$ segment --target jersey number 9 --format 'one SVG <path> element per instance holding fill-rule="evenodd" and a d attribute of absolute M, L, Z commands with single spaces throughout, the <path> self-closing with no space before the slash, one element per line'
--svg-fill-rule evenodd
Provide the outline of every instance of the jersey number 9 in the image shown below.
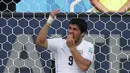
<path fill-rule="evenodd" d="M 71 67 L 73 64 L 73 56 L 69 56 L 69 63 L 68 63 Z"/>

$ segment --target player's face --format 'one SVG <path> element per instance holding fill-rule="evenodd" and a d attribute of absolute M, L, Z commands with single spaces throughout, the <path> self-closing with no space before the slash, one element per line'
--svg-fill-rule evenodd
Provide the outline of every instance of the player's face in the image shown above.
<path fill-rule="evenodd" d="M 72 34 L 75 41 L 76 42 L 80 41 L 81 40 L 83 35 L 82 34 L 78 26 L 73 24 L 74 25 L 70 24 L 69 27 L 69 34 Z"/>

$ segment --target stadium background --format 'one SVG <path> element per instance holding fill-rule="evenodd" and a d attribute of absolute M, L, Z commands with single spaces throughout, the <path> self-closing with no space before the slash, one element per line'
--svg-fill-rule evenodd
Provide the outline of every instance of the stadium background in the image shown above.
<path fill-rule="evenodd" d="M 75 13 L 70 13 L 67 10 L 62 12 L 63 13 L 58 14 L 57 18 L 54 22 L 49 32 L 48 37 L 49 38 L 57 37 L 57 35 L 58 35 L 63 38 L 66 38 L 67 35 L 68 25 L 69 20 L 73 17 L 79 17 L 85 19 L 88 23 L 88 35 L 86 35 L 85 39 L 93 43 L 95 47 L 95 56 L 94 61 L 89 70 L 88 69 L 88 73 L 129 73 L 130 71 L 130 19 L 130 14 L 128 13 L 86 13 L 85 14 L 86 10 L 82 10 L 82 12 L 80 12 L 81 7 L 83 7 L 86 5 L 79 5 L 76 10 Z M 49 12 L 54 9 L 58 8 L 58 6 L 54 6 L 52 5 L 52 7 L 57 7 L 55 8 L 51 8 L 46 11 L 43 13 L 31 13 L 37 11 L 37 10 L 26 10 L 18 9 L 22 11 L 15 10 L 18 12 L 23 12 L 25 11 L 27 13 L 1 13 L 0 16 L 0 48 L 0 73 L 19 73 L 17 72 L 24 73 L 52 73 L 51 70 L 55 68 L 51 68 L 51 60 L 53 60 L 52 54 L 47 50 L 45 50 L 41 47 L 35 44 L 35 41 L 38 34 L 40 30 L 46 22 L 48 15 L 50 14 L 45 12 Z M 74 1 L 72 0 L 66 0 L 72 2 Z M 52 1 L 48 0 L 48 3 Z M 29 5 L 27 2 L 23 2 L 25 3 Z M 43 12 L 41 11 L 43 10 L 39 11 L 37 12 Z M 21 6 L 25 9 L 24 6 Z M 35 3 L 37 2 L 33 2 L 31 3 Z M 56 5 L 55 2 L 53 4 Z M 83 2 L 80 3 L 83 4 Z M 33 6 L 35 5 L 30 5 Z"/>

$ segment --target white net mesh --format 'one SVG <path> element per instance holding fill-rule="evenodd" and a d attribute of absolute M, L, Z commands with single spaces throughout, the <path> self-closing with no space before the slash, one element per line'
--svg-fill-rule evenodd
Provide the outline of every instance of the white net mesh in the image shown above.
<path fill-rule="evenodd" d="M 29 12 L 27 11 L 34 12 L 49 12 L 55 9 L 56 9 L 60 8 L 62 11 L 67 12 L 82 12 L 80 11 L 84 12 L 89 11 L 91 9 L 92 9 L 93 6 L 92 6 L 90 1 L 88 0 L 74 0 L 76 1 L 72 0 L 20 0 L 22 1 L 18 3 L 17 6 L 17 10 L 15 11 L 22 12 Z"/>
<path fill-rule="evenodd" d="M 48 13 L 2 13 L 5 12 L 49 12 L 58 8 L 60 8 L 62 13 L 58 14 L 57 18 L 52 25 L 49 32 L 48 37 L 49 38 L 57 37 L 57 35 L 63 38 L 66 38 L 68 30 L 68 26 L 69 22 L 72 17 L 76 17 L 82 18 L 86 20 L 88 24 L 88 33 L 85 38 L 86 40 L 91 42 L 94 44 L 95 48 L 95 57 L 94 61 L 88 71 L 88 73 L 130 73 L 130 19 L 130 13 L 81 13 L 84 12 L 91 12 L 95 11 L 97 12 L 99 10 L 94 9 L 90 1 L 92 0 L 1 0 L 0 3 L 0 57 L 0 73 L 54 73 L 55 65 L 54 67 L 53 55 L 47 50 L 45 50 L 41 47 L 35 44 L 35 41 L 38 34 L 40 30 L 46 22 L 46 21 L 48 17 Z M 101 3 L 111 11 L 116 11 L 128 1 L 128 0 L 116 0 L 100 0 L 100 4 Z M 78 13 L 64 13 L 66 12 L 80 12 Z"/>
<path fill-rule="evenodd" d="M 55 34 L 59 34 L 62 38 L 66 38 L 67 34 L 69 20 L 73 17 L 77 17 L 85 19 L 88 23 L 88 35 L 86 35 L 85 39 L 93 43 L 95 47 L 95 57 L 94 61 L 89 69 L 88 73 L 129 73 L 130 71 L 130 25 L 129 14 L 113 14 L 93 13 L 87 13 L 89 14 L 83 13 L 61 13 L 59 14 L 58 14 L 57 18 L 52 25 L 49 32 L 48 37 L 48 38 L 55 37 L 54 33 Z M 52 59 L 49 51 L 48 50 L 44 50 L 42 47 L 35 45 L 35 41 L 38 34 L 41 28 L 42 28 L 46 21 L 48 16 L 48 13 L 19 13 L 12 13 L 14 14 L 8 13 L 3 13 L 1 14 L 0 23 L 0 48 L 1 46 L 0 53 L 0 73 L 18 73 L 16 72 L 25 73 L 51 73 L 51 70 L 55 69 L 53 68 L 51 64 Z"/>
<path fill-rule="evenodd" d="M 129 11 L 130 7 L 129 4 L 129 0 L 117 0 L 119 1 L 115 0 L 1 0 L 0 3 L 0 11 L 5 12 L 49 12 L 53 10 L 58 9 L 59 9 L 60 7 L 61 11 L 66 12 L 100 12 L 98 11 L 105 12 L 122 12 Z"/>

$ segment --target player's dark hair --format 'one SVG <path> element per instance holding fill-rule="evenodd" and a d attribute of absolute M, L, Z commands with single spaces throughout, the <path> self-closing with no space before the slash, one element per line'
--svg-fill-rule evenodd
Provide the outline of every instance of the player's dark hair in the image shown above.
<path fill-rule="evenodd" d="M 87 31 L 87 23 L 84 19 L 78 18 L 74 18 L 70 20 L 69 24 L 76 25 L 78 26 L 82 34 L 83 32 L 86 33 Z"/>

